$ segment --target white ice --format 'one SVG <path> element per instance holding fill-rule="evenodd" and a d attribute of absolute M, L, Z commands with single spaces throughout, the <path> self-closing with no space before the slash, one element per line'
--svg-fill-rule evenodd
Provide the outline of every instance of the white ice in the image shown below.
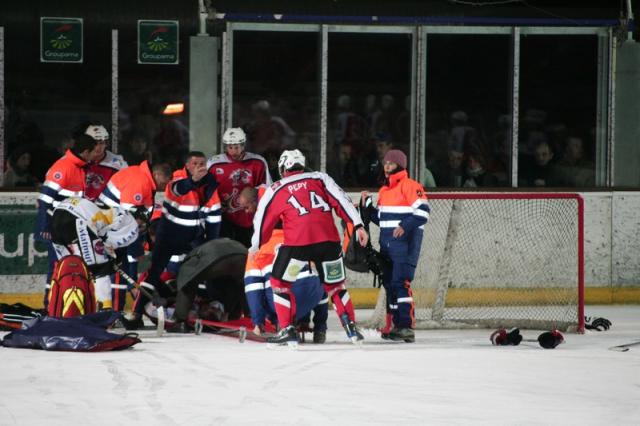
<path fill-rule="evenodd" d="M 0 425 L 308 425 L 450 425 L 488 424 L 495 425 L 640 425 L 640 345 L 624 353 L 606 350 L 611 346 L 640 340 L 640 306 L 587 306 L 587 315 L 604 316 L 614 322 L 610 331 L 565 335 L 566 343 L 553 350 L 544 350 L 535 343 L 523 343 L 517 347 L 493 347 L 488 339 L 492 330 L 418 331 L 415 344 L 389 343 L 370 333 L 361 348 L 347 342 L 331 311 L 328 341 L 325 345 L 301 344 L 298 350 L 268 349 L 264 344 L 208 334 L 154 336 L 152 331 L 143 330 L 142 343 L 124 352 L 72 353 L 0 348 Z M 523 330 L 524 338 L 536 338 L 540 331 Z"/>

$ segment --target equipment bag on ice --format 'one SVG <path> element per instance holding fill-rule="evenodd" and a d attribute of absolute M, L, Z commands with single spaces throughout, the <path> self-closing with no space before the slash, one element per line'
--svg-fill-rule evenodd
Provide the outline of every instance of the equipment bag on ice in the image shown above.
<path fill-rule="evenodd" d="M 70 318 L 95 312 L 96 306 L 94 287 L 91 275 L 88 268 L 83 259 L 75 255 L 69 255 L 62 258 L 56 262 L 52 276 L 48 307 L 48 315 L 53 317 Z"/>

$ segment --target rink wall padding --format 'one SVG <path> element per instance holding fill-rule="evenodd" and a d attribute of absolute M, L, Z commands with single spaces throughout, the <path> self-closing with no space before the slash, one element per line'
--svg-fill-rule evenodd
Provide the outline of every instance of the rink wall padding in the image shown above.
<path fill-rule="evenodd" d="M 590 305 L 623 304 L 640 304 L 640 287 L 622 288 L 600 287 L 590 287 L 585 289 L 585 304 Z M 469 289 L 456 289 L 451 297 L 453 307 L 458 303 L 466 305 L 473 301 L 479 303 L 479 306 L 491 304 L 493 292 L 483 292 L 479 294 L 477 290 Z M 43 308 L 42 292 L 37 293 L 0 293 L 0 303 L 12 304 L 20 302 L 34 308 Z M 353 302 L 356 308 L 362 309 L 375 307 L 379 290 L 372 288 L 350 288 L 349 291 Z M 513 301 L 518 304 L 533 304 L 545 299 L 544 292 L 537 292 L 527 297 L 513 295 Z M 130 310 L 132 300 L 128 294 L 125 310 Z"/>

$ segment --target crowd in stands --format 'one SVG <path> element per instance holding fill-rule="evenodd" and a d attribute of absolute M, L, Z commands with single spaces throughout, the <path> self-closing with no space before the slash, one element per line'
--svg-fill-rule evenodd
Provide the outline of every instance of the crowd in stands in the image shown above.
<path fill-rule="evenodd" d="M 326 156 L 327 171 L 340 185 L 353 188 L 378 186 L 382 177 L 381 160 L 389 149 L 396 148 L 410 152 L 410 96 L 406 96 L 402 108 L 398 107 L 395 96 L 370 94 L 359 98 L 342 93 L 330 104 Z M 472 116 L 461 110 L 440 113 L 442 119 L 434 120 L 427 118 L 424 173 L 420 178 L 426 187 L 460 188 L 511 187 L 511 118 L 507 115 L 500 115 L 493 126 L 487 125 L 488 119 Z M 591 187 L 595 185 L 594 142 L 591 131 L 570 128 L 564 124 L 550 120 L 543 110 L 527 109 L 520 119 L 517 154 L 518 176 L 517 186 L 524 188 L 549 187 Z M 247 135 L 247 148 L 266 159 L 270 173 L 276 175 L 277 161 L 282 151 L 294 147 L 301 150 L 314 170 L 320 168 L 320 150 L 317 133 L 308 132 L 309 123 L 318 117 L 311 104 L 294 107 L 282 99 L 275 103 L 265 99 L 256 99 L 249 105 L 239 109 L 240 114 L 236 120 Z M 61 157 L 73 142 L 71 133 L 52 147 L 34 121 L 25 121 L 18 128 L 8 145 L 10 149 L 6 156 L 2 188 L 34 188 L 43 183 L 47 168 Z M 118 151 L 129 164 L 138 164 L 144 160 L 167 163 L 175 169 L 188 150 L 188 130 L 180 120 L 163 116 L 160 121 L 152 123 L 139 122 L 137 126 L 122 126 Z"/>

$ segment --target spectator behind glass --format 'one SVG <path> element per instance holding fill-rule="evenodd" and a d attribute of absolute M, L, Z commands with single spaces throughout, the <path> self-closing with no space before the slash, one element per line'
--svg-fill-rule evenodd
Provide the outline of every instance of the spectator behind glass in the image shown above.
<path fill-rule="evenodd" d="M 340 176 L 340 184 L 344 186 L 355 186 L 360 183 L 360 175 L 357 156 L 354 151 L 353 145 L 349 144 L 342 144 L 340 147 L 340 163 L 341 167 Z"/>
<path fill-rule="evenodd" d="M 465 139 L 469 137 L 466 135 L 470 132 L 474 132 L 475 137 L 475 132 L 474 128 L 468 125 L 468 115 L 463 111 L 459 110 L 453 112 L 450 117 L 451 127 L 448 140 L 449 148 L 458 151 L 465 151 Z"/>
<path fill-rule="evenodd" d="M 161 118 L 159 132 L 153 137 L 153 144 L 154 152 L 158 155 L 153 158 L 154 162 L 161 162 L 169 164 L 172 169 L 178 169 L 181 165 L 181 159 L 185 157 L 188 151 L 189 141 L 189 133 L 188 128 L 179 120 L 166 115 Z"/>
<path fill-rule="evenodd" d="M 339 96 L 336 104 L 337 108 L 335 135 L 335 144 L 338 146 L 345 143 L 357 146 L 365 140 L 366 126 L 364 119 L 352 111 L 351 99 L 347 94 Z"/>
<path fill-rule="evenodd" d="M 152 157 L 148 140 L 142 133 L 134 132 L 129 138 L 122 148 L 122 153 L 125 160 L 131 165 L 136 165 L 146 160 L 151 161 Z"/>
<path fill-rule="evenodd" d="M 60 153 L 54 148 L 48 145 L 45 140 L 44 135 L 39 126 L 34 121 L 25 121 L 16 129 L 15 142 L 15 147 L 27 147 L 29 152 L 38 154 L 32 156 L 30 164 L 30 172 L 38 181 L 43 182 L 47 171 L 64 152 Z"/>
<path fill-rule="evenodd" d="M 497 178 L 487 170 L 487 159 L 480 145 L 473 143 L 469 143 L 465 142 L 466 160 L 462 179 L 463 181 L 462 186 L 467 188 L 480 187 L 494 187 L 498 185 Z"/>
<path fill-rule="evenodd" d="M 255 103 L 251 107 L 253 119 L 245 128 L 252 150 L 258 154 L 263 155 L 268 151 L 281 152 L 295 143 L 296 134 L 282 117 L 272 115 L 270 103 L 266 100 L 260 100 Z"/>
<path fill-rule="evenodd" d="M 408 144 L 410 140 L 411 118 L 411 95 L 406 95 L 404 102 L 404 107 L 403 111 L 399 113 L 395 121 L 395 130 L 396 140 L 403 144 Z"/>
<path fill-rule="evenodd" d="M 26 147 L 17 147 L 8 158 L 8 168 L 4 174 L 3 187 L 6 188 L 15 188 L 34 187 L 40 183 L 30 172 L 30 168 L 32 156 Z"/>
<path fill-rule="evenodd" d="M 380 114 L 378 116 L 374 125 L 374 133 L 384 133 L 393 134 L 395 130 L 396 113 L 395 106 L 395 100 L 393 96 L 385 93 L 381 98 Z"/>
<path fill-rule="evenodd" d="M 377 96 L 373 94 L 370 94 L 365 97 L 364 106 L 364 111 L 365 121 L 367 129 L 367 133 L 368 137 L 375 138 L 377 122 L 382 112 L 377 104 Z"/>
<path fill-rule="evenodd" d="M 394 147 L 393 143 L 389 134 L 385 133 L 379 133 L 374 136 L 373 141 L 375 142 L 377 158 L 370 166 L 369 177 L 367 184 L 372 186 L 381 185 L 384 181 L 384 164 L 383 160 L 387 152 Z"/>
<path fill-rule="evenodd" d="M 528 164 L 523 164 L 521 168 L 523 177 L 520 181 L 520 186 L 541 187 L 559 186 L 559 179 L 557 167 L 553 162 L 554 154 L 550 144 L 544 141 L 538 144 L 534 149 L 534 161 Z"/>
<path fill-rule="evenodd" d="M 461 187 L 462 185 L 463 168 L 464 158 L 464 152 L 453 149 L 450 149 L 448 155 L 448 159 L 446 163 L 434 169 L 435 179 L 440 187 Z"/>
<path fill-rule="evenodd" d="M 562 159 L 558 164 L 562 176 L 561 181 L 563 185 L 574 187 L 586 187 L 595 185 L 595 180 L 594 163 L 586 157 L 583 139 L 576 136 L 569 136 L 565 142 L 564 154 Z"/>

